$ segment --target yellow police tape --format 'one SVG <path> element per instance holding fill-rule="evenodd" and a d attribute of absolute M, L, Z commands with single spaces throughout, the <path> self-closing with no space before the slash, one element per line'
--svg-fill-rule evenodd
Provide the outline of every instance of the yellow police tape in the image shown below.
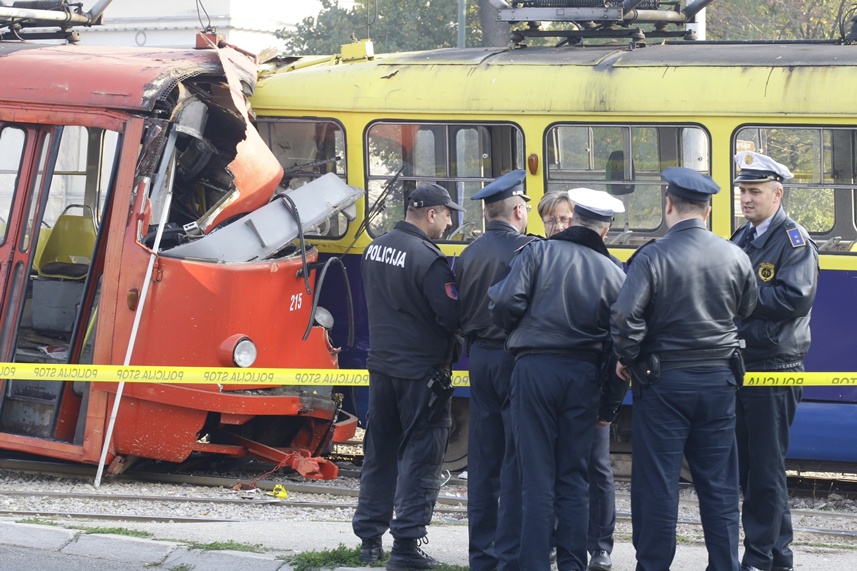
<path fill-rule="evenodd" d="M 96 365 L 9 363 L 0 363 L 0 379 L 21 380 L 115 382 L 197 384 L 236 384 L 322 386 L 369 386 L 369 374 L 367 370 L 347 369 L 259 368 L 191 367 Z M 857 373 L 815 372 L 748 372 L 745 378 L 745 386 L 830 386 L 857 385 Z M 469 387 L 469 371 L 453 371 L 453 387 Z"/>

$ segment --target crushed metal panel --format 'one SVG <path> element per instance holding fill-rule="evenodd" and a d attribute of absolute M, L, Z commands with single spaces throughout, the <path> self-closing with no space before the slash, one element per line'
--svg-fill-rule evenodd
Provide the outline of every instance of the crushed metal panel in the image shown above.
<path fill-rule="evenodd" d="M 235 216 L 252 211 L 266 204 L 276 189 L 283 175 L 282 167 L 250 121 L 248 95 L 255 90 L 256 64 L 245 55 L 229 47 L 215 49 L 230 89 L 227 97 L 219 97 L 214 103 L 244 122 L 245 128 L 245 137 L 237 146 L 234 160 L 226 168 L 233 177 L 233 190 L 222 198 L 197 221 L 197 226 L 205 233 L 210 232 L 221 223 Z"/>
<path fill-rule="evenodd" d="M 209 260 L 223 262 L 247 262 L 266 258 L 278 252 L 299 235 L 297 222 L 289 210 L 285 198 L 278 197 L 267 205 L 193 242 L 177 246 L 161 253 L 164 257 Z M 329 173 L 299 188 L 285 193 L 294 202 L 300 217 L 302 230 L 306 233 L 341 211 L 350 219 L 354 218 L 353 204 L 364 194 L 363 190 L 349 186 L 333 173 Z"/>

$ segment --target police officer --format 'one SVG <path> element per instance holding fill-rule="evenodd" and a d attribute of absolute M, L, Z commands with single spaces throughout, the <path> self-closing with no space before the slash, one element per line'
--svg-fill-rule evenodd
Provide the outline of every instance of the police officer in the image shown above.
<path fill-rule="evenodd" d="M 459 328 L 459 310 L 453 275 L 446 258 L 433 241 L 439 239 L 451 224 L 452 211 L 463 211 L 442 186 L 430 184 L 416 188 L 408 198 L 406 219 L 397 223 L 393 230 L 373 241 L 366 249 L 361 266 L 367 303 L 370 343 L 367 362 L 370 378 L 368 421 L 364 441 L 364 460 L 357 508 L 352 522 L 354 533 L 363 540 L 359 557 L 362 562 L 376 562 L 383 558 L 381 537 L 389 527 L 394 538 L 394 544 L 386 568 L 390 570 L 430 569 L 438 562 L 421 550 L 439 490 L 441 469 L 451 424 L 449 398 L 438 397 L 427 385 L 448 377 L 455 342 L 453 333 Z"/>
<path fill-rule="evenodd" d="M 509 275 L 488 290 L 493 321 L 510 333 L 506 346 L 515 356 L 512 384 L 513 422 L 520 465 L 523 500 L 520 561 L 528 569 L 549 570 L 550 541 L 556 524 L 557 569 L 583 571 L 587 565 L 588 489 L 588 463 L 599 406 L 601 366 L 605 355 L 604 344 L 609 334 L 609 310 L 624 280 L 624 274 L 611 260 L 603 239 L 621 202 L 605 193 L 591 190 L 589 201 L 576 204 L 572 227 L 547 239 L 532 241 L 513 259 Z"/>
<path fill-rule="evenodd" d="M 455 263 L 456 282 L 460 297 L 461 325 L 469 350 L 470 391 L 468 435 L 468 495 L 469 565 L 471 570 L 515 570 L 519 568 L 521 498 L 518 466 L 513 437 L 509 393 L 514 357 L 503 348 L 507 333 L 492 322 L 488 309 L 488 288 L 508 273 L 510 261 L 517 251 L 534 238 L 525 236 L 530 205 L 524 189 L 525 171 L 515 170 L 498 178 L 473 196 L 471 200 L 484 200 L 485 233 L 465 249 Z"/>
<path fill-rule="evenodd" d="M 710 197 L 720 189 L 710 178 L 688 168 L 671 167 L 661 173 L 667 185 L 665 217 L 669 230 L 663 238 L 639 249 L 630 261 L 627 279 L 612 310 L 611 334 L 618 359 L 617 374 L 628 379 L 633 371 L 634 406 L 633 410 L 632 520 L 638 571 L 660 571 L 669 569 L 675 553 L 679 479 L 683 455 L 687 458 L 698 495 L 710 570 L 738 571 L 738 471 L 734 427 L 738 364 L 733 362 L 739 343 L 734 318 L 749 316 L 756 302 L 756 285 L 749 259 L 740 249 L 710 232 L 704 223 L 710 211 Z"/>
<path fill-rule="evenodd" d="M 816 293 L 818 274 L 818 252 L 806 230 L 787 216 L 782 207 L 783 181 L 793 177 L 786 167 L 766 156 L 752 152 L 740 152 L 734 158 L 739 171 L 735 181 L 740 190 L 742 212 L 748 221 L 732 238 L 750 257 L 756 276 L 759 296 L 756 308 L 750 316 L 737 322 L 739 334 L 747 343 L 745 354 L 749 371 L 803 371 L 803 360 L 810 346 L 810 314 Z M 798 387 L 774 387 L 757 389 L 741 388 L 738 393 L 736 434 L 738 443 L 740 483 L 744 498 L 742 512 L 745 551 L 742 562 L 742 570 L 787 571 L 793 569 L 793 554 L 789 546 L 793 536 L 786 484 L 785 459 L 789 443 L 789 429 L 803 390 Z"/>
<path fill-rule="evenodd" d="M 610 422 L 616 414 L 616 408 L 609 408 L 600 417 L 600 422 L 596 427 L 589 462 L 589 515 L 587 549 L 590 554 L 589 571 L 612 571 L 611 553 L 613 548 L 616 517 L 615 502 L 615 486 L 612 468 L 610 461 Z M 583 195 L 593 191 L 585 188 L 579 188 L 564 192 L 556 191 L 545 194 L 539 203 L 538 210 L 543 222 L 548 237 L 567 228 L 573 218 L 573 205 L 581 201 L 585 203 L 587 198 Z M 606 384 L 605 389 L 617 391 L 618 402 L 614 403 L 617 408 L 628 388 L 624 384 L 614 382 Z M 617 202 L 615 214 L 622 213 L 625 209 L 621 202 Z M 623 268 L 622 264 L 616 257 L 610 257 L 618 267 Z"/>

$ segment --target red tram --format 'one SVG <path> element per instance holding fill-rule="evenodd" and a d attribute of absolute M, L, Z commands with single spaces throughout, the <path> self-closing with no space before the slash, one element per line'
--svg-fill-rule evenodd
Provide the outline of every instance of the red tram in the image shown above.
<path fill-rule="evenodd" d="M 296 191 L 276 193 L 284 171 L 249 121 L 247 97 L 255 87 L 256 65 L 250 56 L 201 36 L 197 50 L 138 49 L 41 45 L 0 41 L 0 307 L 0 361 L 57 364 L 76 363 L 232 367 L 336 368 L 338 349 L 331 345 L 325 311 L 314 303 L 318 252 L 303 241 L 303 233 L 332 216 L 347 215 L 362 192 L 332 176 Z M 319 456 L 330 443 L 351 438 L 357 421 L 340 411 L 340 398 L 328 388 L 272 387 L 268 385 L 179 385 L 165 381 L 157 384 L 129 383 L 124 391 L 107 453 L 111 472 L 120 472 L 135 457 L 181 462 L 194 453 L 258 457 L 313 478 L 336 478 L 337 467 Z M 98 463 L 119 384 L 79 378 L 60 381 L 0 379 L 0 448 L 88 463 Z"/>

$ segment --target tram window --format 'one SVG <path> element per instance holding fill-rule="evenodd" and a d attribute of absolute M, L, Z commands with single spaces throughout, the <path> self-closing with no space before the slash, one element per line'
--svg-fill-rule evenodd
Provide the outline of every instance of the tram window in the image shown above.
<path fill-rule="evenodd" d="M 665 167 L 683 166 L 708 174 L 710 169 L 708 134 L 699 127 L 671 125 L 557 125 L 548 130 L 546 140 L 546 159 L 547 191 L 561 191 L 580 186 L 606 191 L 616 196 L 624 203 L 627 212 L 617 216 L 607 240 L 612 245 L 625 245 L 636 246 L 667 231 L 663 215 L 663 184 L 660 174 Z"/>
<path fill-rule="evenodd" d="M 53 226 L 59 216 L 66 212 L 79 215 L 93 217 L 96 222 L 100 221 L 118 145 L 119 133 L 102 129 L 69 126 L 63 128 L 59 151 L 53 173 L 50 190 L 43 220 L 46 225 Z"/>
<path fill-rule="evenodd" d="M 11 126 L 0 126 L 0 244 L 5 243 L 9 219 L 18 179 L 25 142 L 25 133 L 22 129 Z"/>
<path fill-rule="evenodd" d="M 787 166 L 795 176 L 784 184 L 783 207 L 790 216 L 807 229 L 819 245 L 820 251 L 831 253 L 857 253 L 857 225 L 855 221 L 855 191 L 857 187 L 857 129 L 833 127 L 811 127 L 754 126 L 744 127 L 737 131 L 734 138 L 736 151 L 749 150 L 766 154 Z M 734 190 L 734 212 L 733 225 L 735 229 L 745 223 L 740 208 L 740 189 L 736 186 Z"/>
<path fill-rule="evenodd" d="M 366 150 L 368 205 L 368 226 L 371 236 L 378 236 L 390 230 L 396 222 L 405 216 L 405 198 L 418 186 L 428 183 L 435 183 L 445 187 L 453 199 L 465 208 L 465 212 L 453 215 L 453 226 L 442 241 L 451 242 L 472 241 L 485 230 L 481 202 L 468 200 L 494 178 L 513 170 L 523 168 L 523 136 L 519 128 L 513 125 L 495 124 L 395 123 L 386 121 L 372 124 L 367 131 Z"/>
<path fill-rule="evenodd" d="M 121 141 L 120 133 L 93 127 L 65 126 L 46 131 L 43 141 L 35 188 L 41 189 L 41 182 L 45 177 L 44 190 L 32 193 L 25 234 L 21 238 L 21 251 L 26 251 L 31 231 L 38 229 L 38 244 L 33 260 L 26 301 L 28 309 L 20 322 L 13 360 L 25 362 L 62 362 L 78 358 L 68 355 L 73 325 L 84 305 L 86 277 L 90 275 L 95 253 L 97 231 L 108 197 Z M 91 305 L 89 315 L 80 315 L 81 323 L 88 323 L 86 343 L 94 342 L 94 317 L 97 305 Z M 46 340 L 50 340 L 51 351 L 45 352 Z M 48 150 L 57 147 L 54 160 Z"/>
<path fill-rule="evenodd" d="M 334 173 L 344 180 L 346 176 L 346 167 L 345 136 L 343 128 L 338 123 L 328 120 L 304 120 L 273 118 L 260 118 L 257 124 L 257 129 L 284 169 L 284 176 L 280 186 L 296 189 L 327 173 Z M 306 233 L 307 237 L 339 238 L 345 234 L 348 222 L 343 213 L 338 213 L 327 221 L 316 231 Z"/>

